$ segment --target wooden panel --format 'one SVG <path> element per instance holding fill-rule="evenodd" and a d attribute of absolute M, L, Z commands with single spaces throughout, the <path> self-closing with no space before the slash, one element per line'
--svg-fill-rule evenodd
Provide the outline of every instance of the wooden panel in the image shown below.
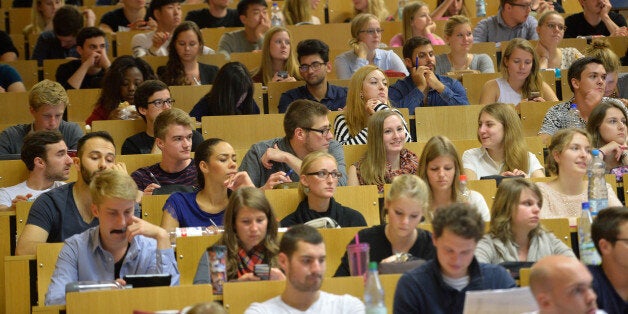
<path fill-rule="evenodd" d="M 289 90 L 305 85 L 305 81 L 296 81 L 294 82 L 268 82 L 267 85 L 268 105 L 269 113 L 274 114 L 279 113 L 278 107 L 280 98 L 283 93 Z"/>
<path fill-rule="evenodd" d="M 229 32 L 242 29 L 244 28 L 240 27 L 233 27 L 225 28 L 221 27 L 219 28 L 205 28 L 200 30 L 202 34 L 205 46 L 207 46 L 217 51 L 218 53 L 218 44 L 221 37 L 223 33 Z"/>
<path fill-rule="evenodd" d="M 152 165 L 157 163 L 161 161 L 162 155 L 160 154 L 134 154 L 130 155 L 116 155 L 116 161 L 125 163 L 127 171 L 129 174 L 140 168 Z"/>
<path fill-rule="evenodd" d="M 0 163 L 0 169 L 3 169 L 0 175 L 0 187 L 7 187 L 15 185 L 25 180 L 28 176 L 28 171 L 24 163 L 20 160 L 2 160 Z"/>
<path fill-rule="evenodd" d="M 468 183 L 469 189 L 479 192 L 484 198 L 490 211 L 492 207 L 496 192 L 497 192 L 497 186 L 495 180 L 470 180 Z"/>
<path fill-rule="evenodd" d="M 365 227 L 352 227 L 346 228 L 328 229 L 319 229 L 319 231 L 323 237 L 326 248 L 326 269 L 325 274 L 326 280 L 334 275 L 341 262 L 342 257 L 346 251 L 346 247 L 359 231 Z"/>
<path fill-rule="evenodd" d="M 38 301 L 38 305 L 43 306 L 45 303 L 45 297 L 55 268 L 59 253 L 65 243 L 43 243 L 37 245 L 37 279 Z"/>
<path fill-rule="evenodd" d="M 387 44 L 389 44 L 392 38 L 393 37 L 398 34 L 402 33 L 403 29 L 402 22 L 398 21 L 382 21 L 384 22 L 380 22 L 380 26 L 384 31 L 382 34 L 381 42 Z M 391 11 L 391 13 L 398 13 L 395 11 Z M 397 7 L 395 4 L 395 8 Z"/>
<path fill-rule="evenodd" d="M 190 237 L 179 237 L 176 241 L 176 255 L 178 267 L 180 274 L 180 285 L 189 285 L 193 284 L 193 280 L 201 257 L 208 247 L 212 245 L 218 241 L 221 235 L 210 235 L 212 236 Z"/>
<path fill-rule="evenodd" d="M 528 137 L 535 136 L 537 135 L 539 131 L 546 113 L 548 109 L 559 102 L 555 101 L 547 101 L 545 102 L 521 102 L 518 107 L 520 114 L 524 135 Z"/>
<path fill-rule="evenodd" d="M 43 77 L 44 79 L 48 79 L 52 81 L 56 81 L 56 72 L 59 65 L 69 62 L 71 60 L 63 59 L 44 59 L 43 62 Z"/>
<path fill-rule="evenodd" d="M 3 300 L 5 313 L 29 313 L 31 305 L 30 302 L 30 273 L 29 262 L 35 259 L 35 255 L 17 256 L 6 256 L 5 254 L 4 261 L 3 274 L 5 275 L 2 282 L 3 286 L 2 290 L 4 294 Z M 5 291 L 6 286 L 11 288 Z"/>
<path fill-rule="evenodd" d="M 520 278 L 520 287 L 524 287 L 529 286 L 529 280 L 531 268 L 522 268 L 519 270 Z M 566 0 L 562 0 L 564 1 Z"/>
<path fill-rule="evenodd" d="M 349 50 L 349 46 L 348 43 L 351 38 L 350 29 L 350 24 L 345 23 L 331 22 L 336 24 L 311 25 L 291 26 L 286 27 L 291 31 L 292 37 L 292 42 L 297 43 L 305 39 L 315 38 L 323 41 L 332 49 L 340 49 Z M 330 1 L 330 5 L 338 3 L 351 3 L 348 1 L 339 1 Z"/>
<path fill-rule="evenodd" d="M 162 218 L 163 211 L 163 207 L 166 201 L 170 195 L 145 195 L 142 197 L 141 204 L 142 216 L 141 218 L 155 225 L 160 226 Z"/>
<path fill-rule="evenodd" d="M 541 224 L 549 231 L 551 232 L 560 240 L 570 248 L 572 247 L 571 238 L 571 233 L 569 219 L 567 218 L 547 218 L 541 220 Z"/>
<path fill-rule="evenodd" d="M 126 138 L 143 131 L 145 131 L 146 127 L 144 120 L 98 120 L 92 122 L 92 131 L 107 131 L 113 137 L 116 148 L 116 154 L 121 154 L 121 147 Z"/>
<path fill-rule="evenodd" d="M 115 35 L 115 42 L 116 56 L 133 55 L 132 39 L 136 34 L 145 33 L 147 31 L 128 31 L 124 32 L 117 32 Z"/>
<path fill-rule="evenodd" d="M 20 201 L 16 203 L 16 209 L 15 207 L 16 215 L 16 239 L 20 239 L 19 238 L 26 224 L 27 219 L 33 202 L 29 201 Z"/>
<path fill-rule="evenodd" d="M 245 65 L 246 69 L 251 73 L 257 69 L 261 66 L 261 62 L 262 54 L 258 52 L 235 52 L 230 54 L 230 61 L 236 61 L 241 63 Z"/>
<path fill-rule="evenodd" d="M 213 294 L 211 285 L 187 285 L 189 286 L 160 287 L 129 289 L 86 292 L 75 292 L 67 294 L 66 312 L 69 314 L 81 314 L 85 313 L 96 314 L 107 314 L 111 313 L 124 314 L 133 314 L 134 310 L 141 311 L 155 311 L 169 309 L 181 309 L 189 305 L 204 302 L 210 302 L 216 298 Z"/>
<path fill-rule="evenodd" d="M 10 37 L 12 41 L 18 52 L 18 60 L 25 60 L 29 59 L 26 55 L 26 44 L 27 46 L 26 40 L 23 34 L 21 32 L 18 34 L 9 34 Z"/>
<path fill-rule="evenodd" d="M 349 169 L 354 163 L 355 163 L 359 161 L 367 151 L 367 146 L 368 145 L 365 144 L 361 145 L 344 145 L 342 146 L 345 158 L 346 166 L 347 174 Z"/>
<path fill-rule="evenodd" d="M 28 92 L 13 92 L 9 93 L 0 93 L 0 112 L 4 112 L 0 117 L 0 123 L 9 123 L 13 124 L 26 123 L 32 123 L 33 118 L 29 111 Z"/>
<path fill-rule="evenodd" d="M 213 54 L 201 55 L 197 57 L 198 62 L 213 65 L 218 67 L 219 68 L 221 67 L 228 62 L 228 61 L 225 55 L 220 53 L 217 53 Z"/>
<path fill-rule="evenodd" d="M 26 90 L 28 90 L 35 84 L 39 81 L 37 60 L 18 60 L 8 63 L 7 64 L 14 68 L 21 75 L 22 81 L 25 86 Z"/>
<path fill-rule="evenodd" d="M 21 36 L 23 30 L 26 26 L 30 24 L 31 18 L 30 19 L 32 9 L 30 8 L 10 8 L 8 11 L 8 22 L 9 20 L 8 32 L 11 34 L 20 34 Z"/>
<path fill-rule="evenodd" d="M 343 23 L 347 20 L 352 18 L 354 13 L 353 6 L 351 1 L 328 1 L 329 23 Z"/>
<path fill-rule="evenodd" d="M 452 140 L 463 139 L 475 139 L 477 132 L 477 119 L 479 112 L 483 106 L 477 105 L 470 105 L 466 106 L 427 107 L 419 107 L 415 109 L 415 118 L 416 124 L 417 142 L 425 142 L 434 135 L 443 135 Z"/>
<path fill-rule="evenodd" d="M 171 97 L 176 100 L 175 106 L 180 109 L 188 113 L 189 113 L 199 100 L 212 89 L 212 85 L 200 85 L 196 86 L 169 86 Z"/>
<path fill-rule="evenodd" d="M 479 104 L 480 100 L 481 93 L 485 83 L 490 80 L 502 77 L 502 73 L 479 73 L 477 74 L 467 74 L 463 75 L 462 82 L 464 88 L 467 93 L 467 97 L 470 104 Z"/>
<path fill-rule="evenodd" d="M 80 122 L 84 123 L 91 114 L 93 110 L 100 95 L 101 89 L 71 89 L 67 91 L 70 104 L 67 108 L 67 113 L 68 121 L 76 122 Z"/>
<path fill-rule="evenodd" d="M 257 142 L 277 137 L 281 137 L 285 135 L 283 128 L 283 114 L 268 114 L 266 115 L 247 115 L 225 116 L 210 116 L 202 117 L 202 131 L 204 139 L 216 137 L 224 139 L 228 142 L 236 149 L 250 148 L 251 145 Z M 246 128 L 241 127 L 246 125 Z"/>

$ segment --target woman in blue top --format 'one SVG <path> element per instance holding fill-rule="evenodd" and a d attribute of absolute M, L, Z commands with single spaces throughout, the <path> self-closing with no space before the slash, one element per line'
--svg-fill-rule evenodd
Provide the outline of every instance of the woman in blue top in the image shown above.
<path fill-rule="evenodd" d="M 204 141 L 197 147 L 194 160 L 198 173 L 198 191 L 186 193 L 177 192 L 172 194 L 167 200 L 164 206 L 161 226 L 168 231 L 177 227 L 205 227 L 215 225 L 223 225 L 224 210 L 227 205 L 230 191 L 239 189 L 244 186 L 254 186 L 246 171 L 238 172 L 237 168 L 235 151 L 231 145 L 221 139 L 212 138 Z"/>

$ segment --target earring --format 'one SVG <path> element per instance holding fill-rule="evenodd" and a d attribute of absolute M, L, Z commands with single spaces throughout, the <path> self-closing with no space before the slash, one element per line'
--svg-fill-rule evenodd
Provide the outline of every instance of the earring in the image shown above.
<path fill-rule="evenodd" d="M 308 187 L 304 187 L 303 190 L 305 194 L 308 194 L 310 192 L 310 188 Z"/>
<path fill-rule="evenodd" d="M 362 92 L 360 94 L 360 99 L 363 100 L 364 100 L 364 96 Z"/>

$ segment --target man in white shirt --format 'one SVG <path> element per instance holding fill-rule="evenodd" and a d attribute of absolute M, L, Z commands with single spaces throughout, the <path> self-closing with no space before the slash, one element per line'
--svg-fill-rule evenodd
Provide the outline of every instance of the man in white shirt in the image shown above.
<path fill-rule="evenodd" d="M 278 261 L 286 276 L 286 283 L 285 290 L 281 295 L 261 303 L 253 303 L 244 314 L 273 313 L 365 313 L 364 304 L 357 298 L 346 294 L 341 296 L 320 291 L 326 267 L 326 252 L 322 237 L 318 231 L 312 227 L 301 225 L 297 225 L 288 230 L 281 239 Z"/>
<path fill-rule="evenodd" d="M 530 287 L 539 307 L 538 314 L 565 313 L 606 313 L 603 311 L 597 310 L 596 295 L 592 288 L 593 276 L 581 262 L 575 258 L 561 255 L 551 255 L 543 258 L 536 262 L 531 270 L 530 277 Z"/>
<path fill-rule="evenodd" d="M 41 194 L 53 188 L 63 185 L 65 180 L 69 179 L 70 168 L 73 162 L 68 153 L 68 148 L 63 140 L 63 136 L 57 131 L 49 131 L 45 130 L 28 134 L 24 139 L 24 143 L 21 150 L 21 158 L 29 172 L 28 178 L 24 181 L 16 185 L 0 189 L 0 209 L 7 209 L 14 206 L 16 202 L 21 200 L 25 201 L 34 199 Z"/>

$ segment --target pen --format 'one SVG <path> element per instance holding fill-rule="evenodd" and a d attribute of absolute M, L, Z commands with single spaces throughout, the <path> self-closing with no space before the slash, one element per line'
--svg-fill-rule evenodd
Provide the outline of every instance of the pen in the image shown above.
<path fill-rule="evenodd" d="M 418 56 L 416 56 L 415 59 L 415 69 L 419 68 L 418 67 Z"/>
<path fill-rule="evenodd" d="M 152 172 L 149 171 L 148 173 L 152 180 L 152 181 L 158 185 L 161 185 Z"/>
<path fill-rule="evenodd" d="M 286 174 L 285 176 L 288 177 L 290 177 L 291 174 L 295 172 L 294 171 L 293 169 L 290 169 Z"/>
<path fill-rule="evenodd" d="M 218 227 L 212 219 L 211 218 L 209 219 L 211 223 L 214 227 L 218 228 Z"/>

